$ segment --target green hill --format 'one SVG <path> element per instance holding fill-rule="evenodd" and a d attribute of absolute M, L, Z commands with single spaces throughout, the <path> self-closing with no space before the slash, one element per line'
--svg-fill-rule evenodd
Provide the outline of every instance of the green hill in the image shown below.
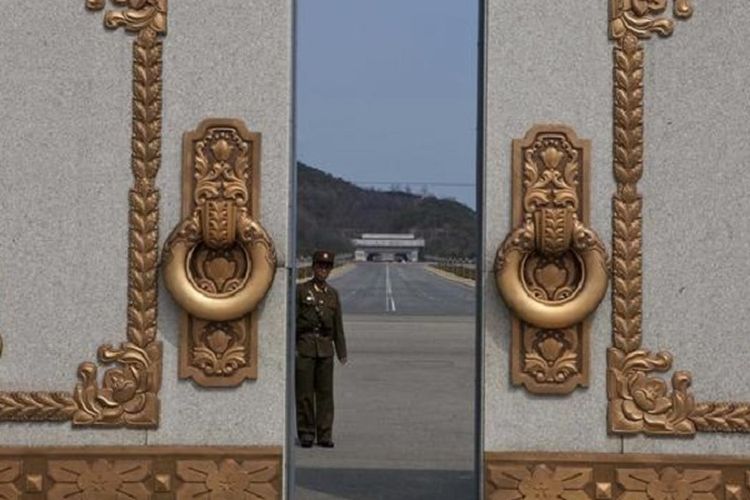
<path fill-rule="evenodd" d="M 305 164 L 298 162 L 298 201 L 297 246 L 299 256 L 309 256 L 316 248 L 324 248 L 339 253 L 349 253 L 353 251 L 350 239 L 358 237 L 363 233 L 412 233 L 425 239 L 424 255 L 447 257 L 475 257 L 477 244 L 476 212 L 468 207 L 454 200 L 419 195 L 401 191 L 382 191 L 360 187 Z"/>

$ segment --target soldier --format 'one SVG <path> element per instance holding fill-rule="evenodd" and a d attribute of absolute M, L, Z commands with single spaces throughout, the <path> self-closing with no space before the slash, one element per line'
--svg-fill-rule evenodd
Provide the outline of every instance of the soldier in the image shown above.
<path fill-rule="evenodd" d="M 334 415 L 333 388 L 333 362 L 334 348 L 340 362 L 346 365 L 347 355 L 343 327 L 341 306 L 337 292 L 325 282 L 333 266 L 334 254 L 326 251 L 316 251 L 313 256 L 313 278 L 297 286 L 296 309 L 296 396 L 298 437 L 302 447 L 311 447 L 317 433 L 317 442 L 319 446 L 330 448 L 334 446 L 332 439 L 332 427 Z"/>

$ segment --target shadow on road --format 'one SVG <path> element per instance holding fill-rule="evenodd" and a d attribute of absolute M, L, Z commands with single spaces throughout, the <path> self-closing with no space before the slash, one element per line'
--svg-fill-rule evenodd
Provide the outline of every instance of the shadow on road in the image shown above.
<path fill-rule="evenodd" d="M 467 470 L 417 470 L 395 469 L 305 468 L 301 467 L 296 469 L 296 486 L 312 492 L 318 492 L 324 494 L 321 498 L 333 498 L 345 500 L 451 500 L 473 499 L 477 496 L 474 491 L 476 483 L 473 471 Z M 306 500 L 316 496 L 297 491 L 295 496 L 297 500 Z"/>

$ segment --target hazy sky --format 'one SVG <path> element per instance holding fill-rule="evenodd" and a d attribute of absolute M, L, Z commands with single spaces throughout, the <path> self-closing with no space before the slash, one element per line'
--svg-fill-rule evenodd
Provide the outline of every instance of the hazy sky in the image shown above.
<path fill-rule="evenodd" d="M 393 184 L 417 183 L 409 187 L 415 192 L 422 192 L 424 182 L 463 184 L 454 186 L 427 185 L 428 191 L 439 196 L 449 196 L 474 207 L 478 14 L 476 2 L 469 0 L 297 0 L 297 159 L 360 185 L 377 182 L 386 183 L 375 187 L 387 189 Z"/>

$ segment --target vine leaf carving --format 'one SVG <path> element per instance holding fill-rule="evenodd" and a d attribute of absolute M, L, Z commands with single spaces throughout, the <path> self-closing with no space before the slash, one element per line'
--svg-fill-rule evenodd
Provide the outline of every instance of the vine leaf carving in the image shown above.
<path fill-rule="evenodd" d="M 69 393 L 59 392 L 12 392 L 8 393 L 0 393 L 0 420 L 7 421 L 69 421 L 77 409 L 75 402 Z"/>
<path fill-rule="evenodd" d="M 613 345 L 607 352 L 608 369 L 607 382 L 609 427 L 612 432 L 675 435 L 692 435 L 699 431 L 750 432 L 750 404 L 741 402 L 696 402 L 690 390 L 692 379 L 688 371 L 674 371 L 670 387 L 662 378 L 652 375 L 668 372 L 672 367 L 672 355 L 668 352 L 652 352 L 642 348 L 642 198 L 637 185 L 643 173 L 643 104 L 644 50 L 641 39 L 648 38 L 654 32 L 663 36 L 671 34 L 674 25 L 671 19 L 653 17 L 666 11 L 667 0 L 612 0 L 612 15 L 610 32 L 615 42 L 614 61 L 613 171 L 617 186 L 613 199 L 613 306 L 612 325 Z M 690 0 L 674 0 L 674 16 L 686 18 L 693 14 Z"/>
<path fill-rule="evenodd" d="M 698 402 L 690 413 L 690 419 L 694 424 L 697 430 L 705 432 L 750 432 L 750 405 L 746 402 Z"/>
<path fill-rule="evenodd" d="M 101 387 L 97 386 L 97 367 L 92 363 L 82 363 L 79 369 L 79 383 L 76 387 L 74 397 L 79 408 L 73 418 L 75 424 L 129 424 L 137 426 L 155 426 L 158 421 L 158 393 L 161 382 L 162 343 L 156 341 L 159 195 L 155 182 L 160 163 L 161 135 L 161 70 L 162 46 L 154 30 L 144 24 L 144 29 L 137 34 L 133 49 L 133 114 L 132 169 L 134 184 L 130 191 L 129 267 L 128 276 L 127 342 L 122 343 L 118 348 L 108 345 L 100 347 L 97 357 L 102 364 L 117 364 L 104 373 Z M 157 5 L 163 2 L 134 2 L 130 4 Z"/>
<path fill-rule="evenodd" d="M 166 33 L 167 0 L 111 0 L 114 5 L 126 7 L 123 11 L 108 11 L 105 15 L 105 25 L 111 28 L 121 27 L 137 33 L 133 45 L 132 152 L 131 166 L 134 184 L 129 192 L 129 212 L 128 295 L 126 341 L 117 346 L 103 345 L 98 349 L 98 362 L 109 366 L 99 381 L 97 365 L 91 362 L 82 362 L 78 369 L 79 382 L 72 393 L 28 392 L 0 392 L 0 420 L 19 421 L 57 421 L 72 420 L 74 425 L 153 427 L 158 424 L 159 412 L 158 394 L 161 383 L 162 345 L 156 340 L 159 193 L 155 183 L 161 160 L 161 86 L 162 44 L 158 36 Z M 104 8 L 105 0 L 86 0 L 87 9 L 98 10 Z"/>

